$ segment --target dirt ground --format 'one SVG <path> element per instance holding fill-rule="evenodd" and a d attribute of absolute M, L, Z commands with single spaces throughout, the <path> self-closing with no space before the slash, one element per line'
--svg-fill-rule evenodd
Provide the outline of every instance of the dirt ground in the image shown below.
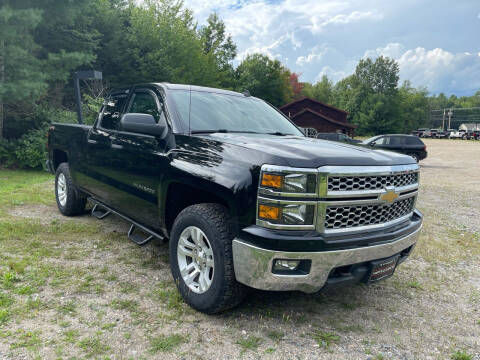
<path fill-rule="evenodd" d="M 87 215 L 71 219 L 59 215 L 53 197 L 53 179 L 41 180 L 36 184 L 9 188 L 0 209 L 0 359 L 49 359 L 66 358 L 135 359 L 473 359 L 480 360 L 480 141 L 426 140 L 429 157 L 421 163 L 421 185 L 417 206 L 424 213 L 425 221 L 420 240 L 410 260 L 400 266 L 393 277 L 376 285 L 329 289 L 313 295 L 252 291 L 243 305 L 221 315 L 207 316 L 192 310 L 182 302 L 171 279 L 168 261 L 168 245 L 158 242 L 140 248 L 126 238 L 127 224 L 118 218 L 112 217 L 99 221 Z M 2 171 L 0 181 L 7 183 L 12 172 Z"/>

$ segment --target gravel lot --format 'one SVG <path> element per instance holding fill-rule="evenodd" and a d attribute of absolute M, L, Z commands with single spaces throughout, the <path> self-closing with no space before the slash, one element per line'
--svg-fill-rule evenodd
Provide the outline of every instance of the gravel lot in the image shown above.
<path fill-rule="evenodd" d="M 208 316 L 195 312 L 183 304 L 171 279 L 168 262 L 168 245 L 158 242 L 139 248 L 125 237 L 128 224 L 112 216 L 100 222 L 87 215 L 71 219 L 61 216 L 57 211 L 53 196 L 53 178 L 33 172 L 24 183 L 19 183 L 20 176 L 14 171 L 0 171 L 0 359 L 63 358 L 150 359 L 480 359 L 480 141 L 426 140 L 429 157 L 421 163 L 421 188 L 417 205 L 426 217 L 420 241 L 410 260 L 400 266 L 394 277 L 375 285 L 325 290 L 317 294 L 252 292 L 243 305 L 222 315 Z"/>

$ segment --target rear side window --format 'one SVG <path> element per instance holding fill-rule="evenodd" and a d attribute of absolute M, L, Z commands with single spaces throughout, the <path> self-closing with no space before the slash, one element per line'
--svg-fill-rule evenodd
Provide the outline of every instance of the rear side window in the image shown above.
<path fill-rule="evenodd" d="M 417 137 L 407 137 L 406 140 L 406 145 L 423 145 L 423 142 Z"/>
<path fill-rule="evenodd" d="M 393 136 L 388 138 L 389 140 L 389 145 L 390 145 L 394 146 L 403 145 L 404 141 L 403 142 L 404 138 L 402 137 L 397 136 Z"/>
<path fill-rule="evenodd" d="M 109 97 L 105 102 L 102 111 L 100 123 L 100 127 L 110 130 L 117 130 L 120 121 L 120 117 L 128 95 L 123 94 Z"/>

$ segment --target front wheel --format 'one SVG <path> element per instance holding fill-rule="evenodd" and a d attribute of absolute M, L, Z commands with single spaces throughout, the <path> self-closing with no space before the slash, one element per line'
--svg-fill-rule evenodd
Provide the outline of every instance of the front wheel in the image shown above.
<path fill-rule="evenodd" d="M 66 216 L 72 216 L 81 214 L 84 211 L 86 203 L 86 197 L 77 190 L 70 174 L 68 163 L 61 163 L 56 170 L 55 183 L 55 192 L 57 205 L 60 212 Z"/>
<path fill-rule="evenodd" d="M 245 286 L 237 282 L 235 278 L 233 263 L 232 244 L 234 233 L 231 220 L 225 208 L 218 204 L 197 204 L 186 208 L 179 214 L 174 223 L 169 243 L 171 271 L 176 285 L 185 302 L 197 310 L 209 314 L 217 313 L 233 307 L 242 301 L 246 292 Z"/>

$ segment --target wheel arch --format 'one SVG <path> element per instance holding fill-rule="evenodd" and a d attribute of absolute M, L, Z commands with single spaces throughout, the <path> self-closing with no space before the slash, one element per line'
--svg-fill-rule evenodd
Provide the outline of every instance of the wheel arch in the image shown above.
<path fill-rule="evenodd" d="M 173 223 L 180 212 L 189 206 L 204 203 L 214 203 L 219 204 L 225 207 L 232 218 L 237 217 L 237 210 L 235 206 L 234 194 L 220 185 L 211 183 L 207 186 L 202 186 L 202 184 L 195 184 L 176 181 L 171 181 L 164 188 L 163 196 L 160 198 L 164 201 L 160 201 L 160 219 L 163 225 L 163 230 L 166 235 L 169 236 Z"/>

